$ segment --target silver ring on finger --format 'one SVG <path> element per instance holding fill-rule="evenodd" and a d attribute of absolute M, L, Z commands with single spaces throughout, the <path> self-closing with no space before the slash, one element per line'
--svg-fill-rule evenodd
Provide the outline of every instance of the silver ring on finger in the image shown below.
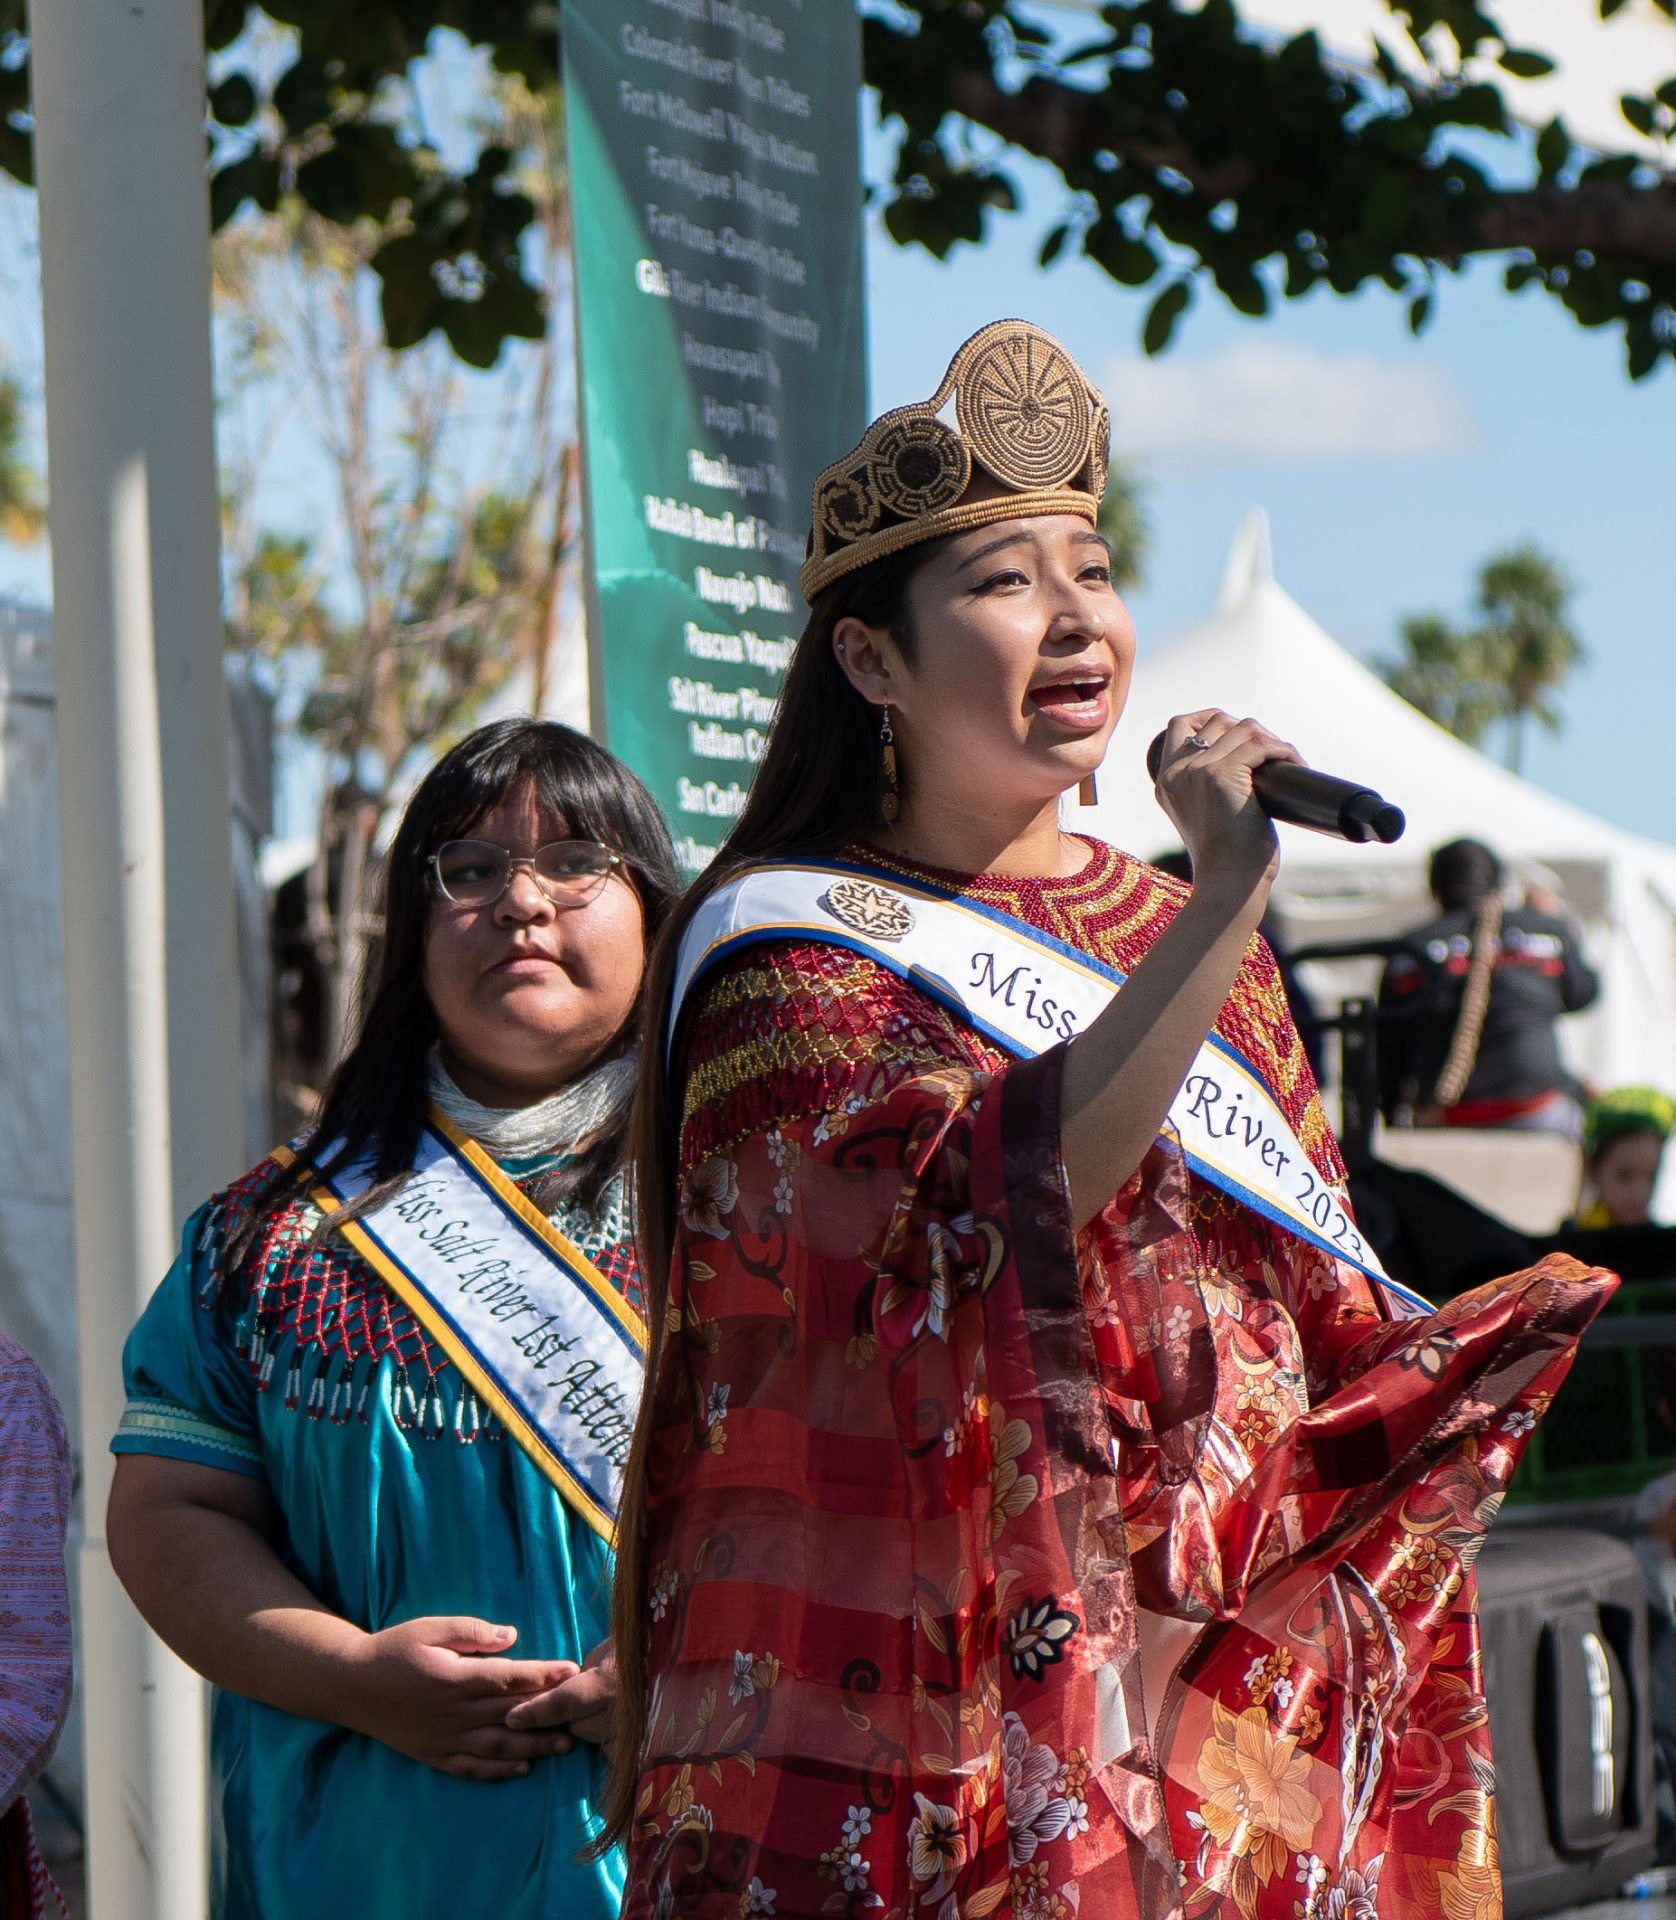
<path fill-rule="evenodd" d="M 1196 732 L 1187 737 L 1183 744 L 1186 748 L 1195 751 L 1209 751 L 1210 743 L 1200 734 Z"/>

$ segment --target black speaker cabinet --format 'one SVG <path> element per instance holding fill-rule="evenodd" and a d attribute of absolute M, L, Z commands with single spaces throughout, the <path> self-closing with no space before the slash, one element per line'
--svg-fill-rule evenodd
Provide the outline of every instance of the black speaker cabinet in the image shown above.
<path fill-rule="evenodd" d="M 1491 1534 L 1477 1562 L 1488 1710 L 1497 1781 L 1496 1811 L 1507 1920 L 1549 1914 L 1562 1907 L 1606 1898 L 1655 1859 L 1655 1819 L 1647 1609 L 1644 1580 L 1632 1549 L 1609 1536 L 1575 1528 L 1503 1525 Z"/>

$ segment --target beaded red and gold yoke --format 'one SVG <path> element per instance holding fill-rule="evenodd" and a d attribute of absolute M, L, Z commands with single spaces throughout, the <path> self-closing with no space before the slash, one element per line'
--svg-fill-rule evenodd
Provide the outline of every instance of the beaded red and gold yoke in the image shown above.
<path fill-rule="evenodd" d="M 975 1068 L 1000 1072 L 1010 1058 L 942 1006 L 883 967 L 845 948 L 790 941 L 750 952 L 701 986 L 692 1023 L 706 1034 L 704 1049 L 689 1058 L 683 1121 L 684 1156 L 700 1160 L 774 1120 L 792 1121 L 823 1112 L 852 1085 L 858 1059 L 888 1076 L 904 1076 L 926 1061 L 962 1053 Z M 1066 879 L 960 875 L 904 862 L 868 846 L 851 850 L 856 858 L 913 880 L 954 888 L 1128 974 L 1141 962 L 1189 894 L 1185 885 L 1111 846 L 1089 840 L 1090 859 L 1080 872 Z M 1318 1170 L 1335 1185 L 1344 1179 L 1343 1164 L 1286 1002 L 1275 960 L 1264 942 L 1256 938 L 1215 1029 L 1258 1068 Z"/>

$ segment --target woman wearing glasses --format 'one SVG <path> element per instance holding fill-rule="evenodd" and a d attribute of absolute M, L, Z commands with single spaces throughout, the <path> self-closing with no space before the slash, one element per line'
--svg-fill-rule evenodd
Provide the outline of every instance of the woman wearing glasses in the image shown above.
<path fill-rule="evenodd" d="M 180 1255 L 132 1335 L 109 1527 L 112 1561 L 158 1634 L 218 1688 L 213 1725 L 216 1920 L 349 1914 L 428 1920 L 470 1909 L 505 1920 L 616 1915 L 623 1881 L 616 1855 L 582 1863 L 612 1721 L 609 1535 L 644 1338 L 621 1164 L 644 954 L 678 886 L 666 829 L 643 786 L 604 750 L 564 727 L 519 719 L 480 729 L 436 766 L 409 804 L 387 863 L 384 946 L 360 1038 L 334 1075 L 312 1133 L 209 1201 L 186 1225 Z"/>

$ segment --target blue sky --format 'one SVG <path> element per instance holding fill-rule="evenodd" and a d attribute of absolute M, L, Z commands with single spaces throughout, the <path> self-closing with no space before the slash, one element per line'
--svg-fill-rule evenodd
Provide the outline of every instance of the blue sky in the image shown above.
<path fill-rule="evenodd" d="M 1209 612 L 1234 526 L 1252 504 L 1270 513 L 1278 577 L 1302 604 L 1353 651 L 1368 657 L 1392 646 L 1403 614 L 1433 609 L 1465 616 L 1478 564 L 1500 546 L 1531 539 L 1557 559 L 1576 582 L 1575 619 L 1591 657 L 1564 692 L 1566 727 L 1557 740 L 1535 732 L 1526 751 L 1528 777 L 1629 827 L 1676 842 L 1676 754 L 1667 743 L 1676 704 L 1676 504 L 1669 471 L 1676 418 L 1676 375 L 1630 386 L 1615 336 L 1581 330 L 1543 295 L 1507 296 L 1493 267 L 1478 267 L 1441 288 L 1431 329 L 1417 342 L 1407 335 L 1404 302 L 1380 290 L 1346 301 L 1322 292 L 1255 322 L 1202 298 L 1161 360 L 1142 361 L 1137 339 L 1150 292 L 1125 290 L 1079 259 L 1038 271 L 1035 248 L 1063 193 L 1049 169 L 1013 162 L 1025 211 L 995 222 L 988 243 L 942 262 L 895 248 L 869 219 L 872 391 L 876 408 L 930 394 L 958 342 L 986 320 L 1017 313 L 1058 332 L 1113 401 L 1115 446 L 1135 455 L 1148 479 L 1153 548 L 1147 582 L 1131 598 L 1144 647 L 1162 645 Z M 0 305 L 12 368 L 38 383 L 39 317 L 32 195 L 0 191 Z M 279 526 L 331 525 L 332 505 L 325 469 L 300 452 L 277 467 L 284 488 L 270 515 Z M 0 593 L 49 598 L 47 551 L 0 547 Z M 473 58 L 442 47 L 435 82 L 457 97 L 471 90 Z M 887 146 L 874 132 L 865 145 L 868 172 L 884 168 Z M 485 421 L 497 415 L 492 381 L 484 383 Z"/>
<path fill-rule="evenodd" d="M 1026 210 L 996 223 L 989 242 L 940 262 L 898 249 L 868 224 L 874 410 L 930 394 L 955 346 L 984 321 L 1014 313 L 1058 333 L 1113 402 L 1114 448 L 1134 454 L 1147 478 L 1153 548 L 1146 583 L 1130 597 L 1143 648 L 1164 644 L 1210 612 L 1234 526 L 1252 504 L 1269 511 L 1278 579 L 1336 638 L 1365 658 L 1393 648 L 1401 616 L 1431 609 L 1466 617 L 1479 564 L 1497 549 L 1529 539 L 1558 560 L 1575 583 L 1574 618 L 1590 657 L 1562 694 L 1566 727 L 1557 739 L 1535 730 L 1526 745 L 1526 777 L 1632 829 L 1676 841 L 1676 495 L 1669 462 L 1676 433 L 1676 375 L 1630 384 L 1615 335 L 1582 329 L 1543 295 L 1508 296 L 1493 265 L 1477 267 L 1441 287 L 1430 328 L 1417 342 L 1407 334 L 1405 303 L 1382 289 L 1346 300 L 1320 293 L 1254 322 L 1201 298 L 1160 360 L 1140 359 L 1139 327 L 1154 290 L 1126 290 L 1080 259 L 1039 271 L 1034 251 L 1064 192 L 1047 167 L 1018 163 Z M 872 141 L 869 167 L 881 165 L 882 142 Z"/>

